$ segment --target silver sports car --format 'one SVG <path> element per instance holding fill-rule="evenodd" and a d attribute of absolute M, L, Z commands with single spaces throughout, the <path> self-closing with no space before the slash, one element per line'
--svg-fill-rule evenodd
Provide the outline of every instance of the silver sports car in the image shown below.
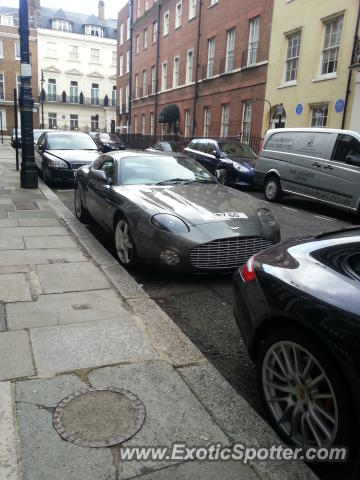
<path fill-rule="evenodd" d="M 120 151 L 101 155 L 91 165 L 78 168 L 75 184 L 75 209 L 77 218 L 85 223 L 91 217 L 114 236 L 116 250 L 120 263 L 125 266 L 132 266 L 139 260 L 156 265 L 198 272 L 221 270 L 232 270 L 247 261 L 250 256 L 281 240 L 278 222 L 271 212 L 265 208 L 256 209 L 251 196 L 222 185 L 197 162 L 180 154 L 160 154 L 130 151 Z"/>

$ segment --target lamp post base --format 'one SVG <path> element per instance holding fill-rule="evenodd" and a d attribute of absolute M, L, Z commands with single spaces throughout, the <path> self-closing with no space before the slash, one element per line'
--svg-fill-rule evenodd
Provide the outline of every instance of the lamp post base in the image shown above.
<path fill-rule="evenodd" d="M 25 172 L 22 168 L 20 174 L 20 182 L 21 188 L 35 189 L 38 188 L 38 177 L 37 170 L 33 171 L 29 171 L 28 167 Z"/>

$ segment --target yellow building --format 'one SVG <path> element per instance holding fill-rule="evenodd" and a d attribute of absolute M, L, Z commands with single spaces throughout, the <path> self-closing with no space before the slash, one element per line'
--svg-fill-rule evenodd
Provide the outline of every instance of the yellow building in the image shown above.
<path fill-rule="evenodd" d="M 354 39 L 357 23 L 359 0 L 275 0 L 270 47 L 266 97 L 272 106 L 271 113 L 269 107 L 264 108 L 263 133 L 270 127 L 311 127 L 342 128 L 344 116 L 351 61 L 354 45 Z M 346 117 L 350 119 L 354 94 L 349 99 Z M 282 104 L 284 109 L 281 118 L 278 116 L 280 112 L 278 106 Z M 359 84 L 359 108 L 360 106 L 360 82 Z M 356 81 L 354 73 L 353 84 Z"/>
<path fill-rule="evenodd" d="M 348 102 L 346 110 L 344 128 L 356 131 L 360 133 L 360 40 L 358 36 L 355 43 L 350 68 L 351 73 L 349 85 L 350 85 L 349 92 Z M 359 11 L 358 24 L 360 21 L 360 6 Z M 358 29 L 358 35 L 360 34 L 359 27 Z"/>

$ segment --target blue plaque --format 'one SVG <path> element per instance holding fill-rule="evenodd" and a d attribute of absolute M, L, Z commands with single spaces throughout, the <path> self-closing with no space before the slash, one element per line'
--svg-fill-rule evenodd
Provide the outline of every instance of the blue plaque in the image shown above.
<path fill-rule="evenodd" d="M 345 104 L 344 100 L 340 99 L 336 101 L 335 106 L 335 111 L 338 113 L 342 112 L 344 110 Z"/>
<path fill-rule="evenodd" d="M 303 111 L 303 106 L 300 102 L 296 107 L 296 113 L 297 115 L 301 115 Z"/>

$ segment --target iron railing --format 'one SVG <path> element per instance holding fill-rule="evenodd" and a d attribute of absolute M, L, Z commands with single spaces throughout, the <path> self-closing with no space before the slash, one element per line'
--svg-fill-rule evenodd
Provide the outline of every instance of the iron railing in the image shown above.
<path fill-rule="evenodd" d="M 80 95 L 78 96 L 69 96 L 64 93 L 60 95 L 50 94 L 44 94 L 44 102 L 57 103 L 74 104 L 90 106 L 111 107 L 116 107 L 116 99 L 101 99 L 97 97 L 85 97 Z M 38 98 L 38 101 L 41 102 L 41 94 Z"/>

